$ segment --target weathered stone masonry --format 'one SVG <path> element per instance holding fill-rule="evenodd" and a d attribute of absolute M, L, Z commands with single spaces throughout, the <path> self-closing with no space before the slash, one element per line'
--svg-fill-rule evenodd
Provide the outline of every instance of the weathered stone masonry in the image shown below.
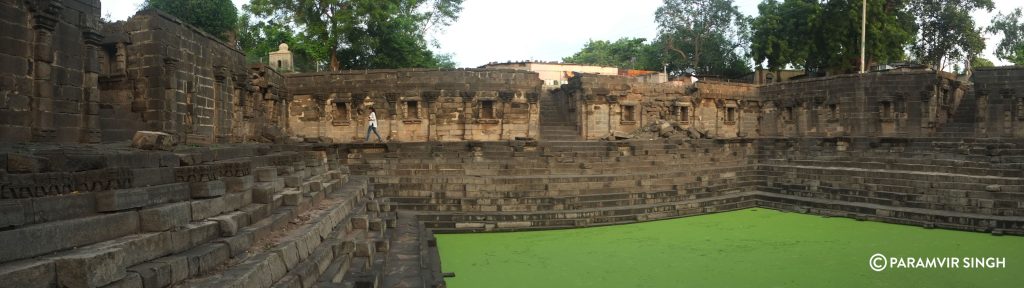
<path fill-rule="evenodd" d="M 583 227 L 637 222 L 757 207 L 942 228 L 1024 236 L 1024 86 L 1024 68 L 978 69 L 970 80 L 926 71 L 847 75 L 763 85 L 699 81 L 695 87 L 640 83 L 625 77 L 581 75 L 551 94 L 541 90 L 537 74 L 519 71 L 469 69 L 451 70 L 408 69 L 282 74 L 262 65 L 246 66 L 240 51 L 162 12 L 144 11 L 126 22 L 99 24 L 99 1 L 0 1 L 0 143 L 0 210 L 0 287 L 441 287 L 443 280 L 431 232 L 504 231 Z M 187 144 L 233 143 L 229 145 L 180 145 L 170 151 L 142 151 L 123 144 L 140 129 L 167 132 Z M 381 132 L 389 143 L 358 143 L 366 134 L 366 112 L 371 106 L 377 110 Z M 655 140 L 594 141 L 603 138 L 625 138 L 656 123 Z M 539 132 L 544 123 L 558 123 L 547 132 L 578 131 L 580 137 L 544 139 Z"/>
<path fill-rule="evenodd" d="M 100 98 L 97 80 L 99 71 L 96 59 L 101 39 L 99 18 L 100 4 L 98 0 L 48 1 L 10 1 L 0 1 L 0 30 L 5 31 L 0 37 L 0 115 L 0 142 L 39 142 L 94 143 L 99 141 L 98 105 Z"/>
<path fill-rule="evenodd" d="M 699 82 L 692 86 L 640 83 L 632 78 L 617 76 L 579 75 L 562 87 L 561 92 L 574 110 L 570 110 L 581 129 L 584 139 L 598 139 L 619 134 L 627 134 L 657 121 L 675 122 L 683 129 L 694 129 L 702 134 L 717 138 L 879 136 L 922 137 L 938 136 L 960 103 L 973 107 L 973 100 L 963 101 L 969 84 L 953 79 L 953 75 L 923 71 L 836 76 L 778 83 L 761 86 L 721 82 Z M 981 80 L 987 79 L 987 72 L 981 71 Z"/>
<path fill-rule="evenodd" d="M 289 114 L 291 132 L 298 137 L 326 137 L 342 142 L 350 142 L 364 139 L 367 128 L 369 108 L 375 108 L 381 135 L 392 141 L 410 142 L 431 141 L 487 141 L 510 140 L 516 137 L 537 138 L 539 118 L 538 100 L 541 82 L 535 73 L 512 70 L 461 69 L 455 70 L 403 69 L 396 70 L 349 71 L 345 72 L 293 74 L 287 75 L 288 89 L 295 99 L 290 103 Z"/>

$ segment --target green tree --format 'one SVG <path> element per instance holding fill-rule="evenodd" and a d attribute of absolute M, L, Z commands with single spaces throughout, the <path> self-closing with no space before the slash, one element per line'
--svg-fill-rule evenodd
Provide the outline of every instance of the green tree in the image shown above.
<path fill-rule="evenodd" d="M 656 10 L 655 19 L 659 27 L 659 36 L 658 41 L 667 51 L 671 51 L 666 57 L 673 72 L 677 74 L 691 69 L 699 75 L 720 75 L 728 77 L 737 77 L 749 72 L 743 50 L 747 49 L 748 24 L 749 19 L 741 14 L 731 0 L 664 0 L 663 5 Z"/>
<path fill-rule="evenodd" d="M 343 66 L 350 69 L 414 67 L 437 67 L 440 60 L 430 51 L 424 36 L 428 31 L 446 26 L 457 18 L 463 0 L 305 0 L 301 1 L 285 0 L 254 0 L 244 8 L 260 19 L 270 19 L 295 26 L 295 35 L 308 41 L 306 48 L 311 56 L 328 63 L 333 71 Z"/>
<path fill-rule="evenodd" d="M 786 1 L 782 4 L 776 0 L 767 0 L 758 5 L 759 15 L 751 21 L 751 55 L 758 66 L 765 62 L 769 70 L 777 70 L 790 66 L 801 68 L 805 66 L 814 43 L 811 36 L 815 34 L 816 24 L 823 8 L 817 1 L 810 0 L 802 1 Z"/>
<path fill-rule="evenodd" d="M 760 15 L 752 21 L 751 54 L 758 65 L 767 64 L 767 68 L 773 70 L 791 67 L 830 72 L 834 74 L 859 71 L 861 23 L 863 7 L 862 0 L 831 0 L 822 2 L 814 0 L 786 0 L 782 2 L 768 0 L 759 5 Z M 868 16 L 865 49 L 865 64 L 882 63 L 903 60 L 905 56 L 905 49 L 914 39 L 917 28 L 906 4 L 901 0 L 867 0 Z"/>
<path fill-rule="evenodd" d="M 146 0 L 143 5 L 143 9 L 158 9 L 179 18 L 185 22 L 195 26 L 223 40 L 230 41 L 234 41 L 236 24 L 238 17 L 238 12 L 231 0 Z"/>
<path fill-rule="evenodd" d="M 990 27 L 988 27 L 987 32 L 992 33 L 1002 33 L 1003 38 L 997 47 L 996 52 L 996 56 L 1000 59 L 1012 62 L 1016 65 L 1024 65 L 1024 22 L 1021 22 L 1022 10 L 1020 7 L 1008 14 L 999 14 L 993 19 Z"/>
<path fill-rule="evenodd" d="M 659 71 L 663 69 L 661 60 L 662 56 L 658 48 L 651 44 L 649 44 L 645 38 L 622 38 L 613 42 L 602 40 L 589 40 L 580 51 L 571 56 L 562 58 L 563 62 L 571 63 L 606 66 L 634 69 Z"/>
<path fill-rule="evenodd" d="M 970 13 L 978 9 L 985 9 L 990 12 L 994 7 L 992 0 L 912 0 L 910 6 L 917 19 L 917 24 L 920 28 L 919 40 L 910 48 L 916 57 L 922 61 L 940 70 L 945 69 L 950 63 L 964 61 L 973 58 L 984 50 L 985 45 L 981 30 L 975 27 L 975 23 Z"/>
<path fill-rule="evenodd" d="M 971 66 L 975 68 L 995 67 L 994 63 L 987 59 L 980 57 L 975 57 L 971 62 Z"/>
<path fill-rule="evenodd" d="M 256 22 L 250 21 L 250 14 L 244 14 L 239 17 L 238 26 L 239 35 L 238 45 L 246 53 L 247 63 L 266 63 L 269 52 L 278 51 L 279 44 L 284 43 L 289 44 L 289 50 L 293 53 L 295 70 L 308 72 L 321 70 L 327 66 L 325 62 L 321 63 L 314 59 L 320 59 L 316 53 L 315 45 L 294 32 L 290 26 L 276 21 L 268 21 Z"/>

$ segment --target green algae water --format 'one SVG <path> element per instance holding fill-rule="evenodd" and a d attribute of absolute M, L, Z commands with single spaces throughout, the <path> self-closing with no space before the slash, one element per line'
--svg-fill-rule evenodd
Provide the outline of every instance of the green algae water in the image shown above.
<path fill-rule="evenodd" d="M 437 234 L 443 270 L 456 273 L 456 277 L 447 279 L 448 287 L 457 288 L 482 287 L 909 287 L 1024 287 L 1024 236 L 993 236 L 988 234 L 934 229 L 782 212 L 765 209 L 748 209 L 739 211 L 644 223 L 592 228 L 530 232 L 455 234 Z M 978 263 L 968 269 L 962 261 L 957 268 L 922 268 L 890 267 L 876 273 L 868 261 L 876 252 L 892 258 L 974 258 L 994 257 L 1005 258 L 1004 268 L 976 268 Z M 876 267 L 891 260 L 875 261 Z M 1000 266 L 992 259 L 988 259 L 991 266 Z"/>

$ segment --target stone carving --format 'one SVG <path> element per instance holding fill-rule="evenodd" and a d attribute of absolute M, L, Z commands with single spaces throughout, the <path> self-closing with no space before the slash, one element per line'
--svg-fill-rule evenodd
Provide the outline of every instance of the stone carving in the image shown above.
<path fill-rule="evenodd" d="M 148 78 L 137 78 L 133 80 L 133 84 L 131 110 L 133 112 L 143 112 L 147 110 L 148 90 Z"/>
<path fill-rule="evenodd" d="M 126 74 L 127 68 L 127 56 L 126 45 L 122 42 L 118 42 L 115 47 L 116 50 L 114 58 L 114 64 L 111 70 L 111 74 L 120 76 Z"/>

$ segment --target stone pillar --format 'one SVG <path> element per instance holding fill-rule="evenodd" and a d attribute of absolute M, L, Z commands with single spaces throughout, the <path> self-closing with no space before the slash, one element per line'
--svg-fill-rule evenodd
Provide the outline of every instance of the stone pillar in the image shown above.
<path fill-rule="evenodd" d="M 212 117 L 212 135 L 211 142 L 216 143 L 225 143 L 228 141 L 222 135 L 226 136 L 225 131 L 230 131 L 230 125 L 224 125 L 224 119 L 230 119 L 229 115 L 224 110 L 228 101 L 225 101 L 225 96 L 230 94 L 221 90 L 230 86 L 226 84 L 228 76 L 227 67 L 218 65 L 213 67 L 214 72 L 213 103 L 211 119 Z"/>
<path fill-rule="evenodd" d="M 397 105 L 399 97 L 399 93 L 384 93 L 385 99 L 388 105 L 388 110 L 390 110 L 387 115 L 389 115 L 388 122 L 388 134 L 384 137 L 388 140 L 397 140 L 398 134 L 396 130 L 398 125 L 395 120 L 399 118 L 398 116 L 399 106 Z M 379 124 L 381 119 L 381 114 L 379 113 L 377 114 L 378 120 Z"/>
<path fill-rule="evenodd" d="M 461 91 L 460 95 L 462 99 L 463 105 L 462 121 L 462 126 L 463 140 L 472 140 L 473 136 L 469 129 L 471 126 L 471 122 L 474 121 L 474 110 L 473 99 L 476 93 L 467 91 Z"/>
<path fill-rule="evenodd" d="M 425 91 L 421 93 L 421 97 L 423 100 L 425 108 L 424 110 L 426 115 L 427 121 L 427 141 L 433 141 L 436 137 L 436 130 L 437 128 L 435 122 L 436 118 L 433 108 L 434 104 L 440 96 L 444 91 Z"/>
<path fill-rule="evenodd" d="M 152 117 L 152 121 L 147 121 L 150 129 L 156 131 L 160 131 L 171 134 L 177 135 L 178 126 L 177 123 L 177 88 L 178 84 L 177 75 L 177 68 L 178 60 L 173 58 L 164 58 L 163 89 L 163 95 L 158 97 L 162 105 L 156 106 L 150 104 L 147 111 L 157 117 Z"/>
<path fill-rule="evenodd" d="M 52 45 L 54 31 L 59 20 L 59 15 L 64 6 L 58 1 L 51 1 L 41 0 L 28 3 L 33 15 L 35 35 L 33 52 L 35 65 L 34 81 L 35 93 L 32 106 L 35 117 L 33 121 L 33 142 L 48 142 L 54 140 L 55 136 L 54 117 L 54 95 L 56 88 L 53 84 L 51 76 L 54 54 Z"/>
<path fill-rule="evenodd" d="M 84 67 L 83 71 L 84 79 L 83 87 L 82 112 L 81 142 L 86 143 L 99 143 L 101 140 L 101 133 L 99 121 L 99 111 L 100 93 L 98 85 L 99 73 L 98 53 L 100 48 L 99 44 L 103 37 L 96 29 L 88 28 L 83 33 L 83 37 L 85 44 Z"/>
<path fill-rule="evenodd" d="M 527 126 L 526 137 L 530 137 L 535 139 L 539 139 L 539 111 L 540 111 L 538 103 L 540 95 L 540 93 L 536 92 L 527 92 L 526 96 L 528 107 L 528 116 Z M 568 115 L 565 116 L 568 120 Z"/>

